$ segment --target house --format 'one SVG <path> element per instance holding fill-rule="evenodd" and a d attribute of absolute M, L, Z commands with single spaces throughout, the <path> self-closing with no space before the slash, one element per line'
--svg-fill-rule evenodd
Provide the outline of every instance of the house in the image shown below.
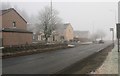
<path fill-rule="evenodd" d="M 73 29 L 70 23 L 66 23 L 66 24 L 61 25 L 56 29 L 54 30 L 48 39 L 48 42 L 56 42 L 69 41 L 74 39 Z M 44 35 L 44 33 L 43 32 L 39 32 L 37 33 L 36 33 L 34 37 L 35 37 L 35 41 L 39 41 L 37 42 L 41 41 L 44 41 L 45 40 Z"/>
<path fill-rule="evenodd" d="M 90 35 L 89 31 L 74 31 L 74 39 L 77 40 L 84 42 L 84 41 L 88 41 L 90 36 Z"/>
<path fill-rule="evenodd" d="M 33 42 L 40 42 L 45 40 L 44 35 L 44 33 L 42 32 L 36 32 L 38 33 L 33 33 Z"/>
<path fill-rule="evenodd" d="M 64 32 L 64 36 L 65 40 L 70 41 L 71 39 L 72 41 L 74 37 L 73 28 L 70 23 L 66 23 L 65 25 L 64 23 L 65 28 Z"/>
<path fill-rule="evenodd" d="M 2 27 L 0 28 L 0 32 L 2 35 L 1 39 L 2 43 L 2 46 L 6 47 L 8 46 L 10 47 L 15 45 L 19 45 L 32 44 L 32 32 L 27 31 L 27 21 L 13 8 L 9 8 L 11 9 L 1 10 L 0 12 L 0 16 L 2 20 L 0 20 L 1 22 Z"/>
<path fill-rule="evenodd" d="M 71 24 L 70 23 L 66 23 L 66 24 L 60 26 L 58 31 L 60 36 L 59 35 L 60 39 L 67 41 L 73 40 L 74 38 L 73 28 Z"/>
<path fill-rule="evenodd" d="M 45 41 L 45 37 L 43 32 L 38 32 L 34 34 L 34 42 L 41 42 Z M 48 39 L 48 42 L 57 42 L 55 41 L 59 42 L 60 38 L 59 40 L 59 34 L 55 31 L 54 30 Z"/>

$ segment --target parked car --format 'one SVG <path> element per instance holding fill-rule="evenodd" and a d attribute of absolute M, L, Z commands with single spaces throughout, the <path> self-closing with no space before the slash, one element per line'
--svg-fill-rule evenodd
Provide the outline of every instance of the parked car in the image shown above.
<path fill-rule="evenodd" d="M 93 43 L 91 42 L 84 42 L 80 44 L 84 45 L 89 45 Z"/>
<path fill-rule="evenodd" d="M 0 51 L 1 50 L 5 47 L 0 47 Z"/>
<path fill-rule="evenodd" d="M 104 41 L 102 40 L 100 40 L 99 43 L 104 43 Z"/>
<path fill-rule="evenodd" d="M 68 47 L 73 48 L 75 47 L 75 45 L 69 44 Z"/>

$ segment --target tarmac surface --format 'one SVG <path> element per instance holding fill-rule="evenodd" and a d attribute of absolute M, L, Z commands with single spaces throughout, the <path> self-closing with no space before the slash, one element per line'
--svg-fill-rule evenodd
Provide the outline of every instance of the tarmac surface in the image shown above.
<path fill-rule="evenodd" d="M 2 60 L 2 73 L 5 74 L 53 74 L 57 72 L 70 66 L 78 61 L 80 61 L 80 60 L 89 56 L 97 52 L 111 44 L 110 42 L 107 42 L 103 44 L 98 44 L 82 45 L 78 46 L 74 48 L 65 49 L 63 50 L 59 50 L 43 53 L 30 55 L 18 57 L 5 59 Z"/>

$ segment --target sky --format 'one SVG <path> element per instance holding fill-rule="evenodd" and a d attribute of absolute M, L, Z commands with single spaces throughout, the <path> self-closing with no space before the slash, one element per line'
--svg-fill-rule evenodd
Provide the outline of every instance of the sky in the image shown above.
<path fill-rule="evenodd" d="M 58 2 L 55 0 L 53 0 L 53 8 L 57 10 L 59 12 L 59 16 L 63 21 L 64 23 L 68 22 L 71 23 L 72 26 L 74 30 L 83 31 L 90 31 L 91 34 L 96 32 L 98 30 L 104 31 L 106 34 L 106 38 L 104 39 L 110 39 L 112 33 L 110 32 L 110 28 L 113 27 L 115 28 L 117 21 L 117 13 L 118 9 L 117 2 L 110 0 L 110 2 L 108 1 L 104 2 L 104 1 L 99 2 L 95 1 L 87 2 L 89 1 L 84 2 L 74 1 L 73 0 L 67 1 L 63 2 L 65 1 Z M 32 0 L 30 0 L 34 2 L 14 2 L 13 0 L 12 5 L 14 6 L 18 6 L 16 7 L 22 10 L 25 10 L 29 16 L 32 15 L 38 15 L 39 11 L 41 11 L 41 9 L 42 9 L 46 6 L 50 6 L 50 1 L 46 0 L 48 1 L 35 2 Z M 72 1 L 74 2 L 71 2 Z"/>

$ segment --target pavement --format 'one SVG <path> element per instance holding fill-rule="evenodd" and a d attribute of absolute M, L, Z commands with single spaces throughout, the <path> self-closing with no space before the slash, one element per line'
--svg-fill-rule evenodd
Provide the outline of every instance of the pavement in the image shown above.
<path fill-rule="evenodd" d="M 107 43 L 102 44 L 98 44 L 82 45 L 78 46 L 78 47 L 61 50 L 59 50 L 43 53 L 37 54 L 25 56 L 17 57 L 13 58 L 5 59 L 2 60 L 2 73 L 5 74 L 53 74 L 57 72 L 70 66 L 78 61 L 82 60 L 84 58 L 88 57 L 88 56 L 93 54 L 108 46 L 109 45 L 111 44 L 107 42 Z"/>
<path fill-rule="evenodd" d="M 91 72 L 91 74 L 118 74 L 118 54 L 117 45 L 112 49 L 111 53 L 110 51 L 106 59 L 102 65 L 102 66 L 99 67 L 95 72 Z M 119 73 L 120 73 L 120 72 L 119 71 Z"/>

